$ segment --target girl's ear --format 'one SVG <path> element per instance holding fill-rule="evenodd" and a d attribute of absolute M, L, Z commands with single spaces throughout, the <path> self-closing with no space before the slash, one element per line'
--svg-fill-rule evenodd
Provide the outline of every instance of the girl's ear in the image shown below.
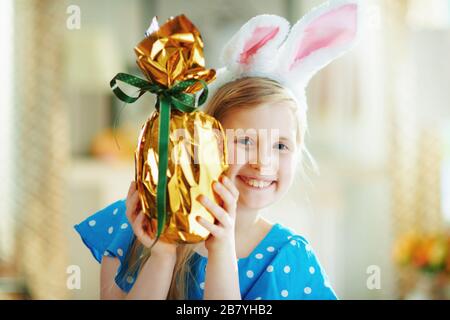
<path fill-rule="evenodd" d="M 312 10 L 294 25 L 286 41 L 280 51 L 278 58 L 279 71 L 283 74 L 291 81 L 295 81 L 296 85 L 306 86 L 314 74 L 353 46 L 356 41 L 358 28 L 358 13 L 360 6 L 357 1 L 333 1 L 330 3 L 326 3 Z"/>
<path fill-rule="evenodd" d="M 251 19 L 244 25 L 240 29 L 231 39 L 224 48 L 222 52 L 222 61 L 229 70 L 236 74 L 240 74 L 250 72 L 254 70 L 258 72 L 263 72 L 273 68 L 276 57 L 277 51 L 286 37 L 289 30 L 289 25 L 288 21 L 281 17 L 274 15 L 258 15 Z"/>

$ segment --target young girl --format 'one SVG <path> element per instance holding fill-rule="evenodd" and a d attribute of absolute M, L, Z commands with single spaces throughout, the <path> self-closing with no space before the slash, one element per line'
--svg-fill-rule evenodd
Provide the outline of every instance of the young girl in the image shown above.
<path fill-rule="evenodd" d="M 135 250 L 137 243 L 149 248 L 154 241 L 148 234 L 148 221 L 141 210 L 134 181 L 130 186 L 126 199 L 117 201 L 74 226 L 101 266 L 101 299 L 337 299 L 322 267 L 307 240 L 281 224 L 269 221 L 260 215 L 260 211 L 283 197 L 290 187 L 295 176 L 296 166 L 305 151 L 304 139 L 307 127 L 305 87 L 315 73 L 352 46 L 356 37 L 358 7 L 356 3 L 339 1 L 316 8 L 300 20 L 289 33 L 289 25 L 283 18 L 270 15 L 256 16 L 246 23 L 225 47 L 223 57 L 225 67 L 218 72 L 205 112 L 217 118 L 227 132 L 229 156 L 229 169 L 213 187 L 221 206 L 204 196 L 197 199 L 216 219 L 216 225 L 202 219 L 197 222 L 212 233 L 205 242 L 195 245 L 176 245 L 159 241 L 153 246 L 150 258 L 141 260 L 138 271 L 130 272 L 130 253 Z M 237 159 L 237 154 L 245 154 L 244 161 Z"/>

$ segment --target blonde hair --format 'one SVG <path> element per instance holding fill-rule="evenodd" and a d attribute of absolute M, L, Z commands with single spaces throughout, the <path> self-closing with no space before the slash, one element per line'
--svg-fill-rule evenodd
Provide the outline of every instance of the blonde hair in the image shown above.
<path fill-rule="evenodd" d="M 226 116 L 226 114 L 236 108 L 251 108 L 256 107 L 264 103 L 273 102 L 273 103 L 284 102 L 291 103 L 293 112 L 298 124 L 297 137 L 297 143 L 301 146 L 301 150 L 306 151 L 308 156 L 312 159 L 304 146 L 304 136 L 307 130 L 306 121 L 306 106 L 299 106 L 297 101 L 290 91 L 274 80 L 261 77 L 245 77 L 227 83 L 218 89 L 209 101 L 204 110 L 205 113 L 213 116 L 220 121 Z M 190 285 L 196 280 L 192 272 L 192 265 L 195 245 L 189 244 L 185 244 L 177 246 L 177 257 L 173 272 L 172 280 L 167 298 L 171 300 L 180 300 L 187 299 Z M 150 256 L 150 249 L 143 248 L 142 258 L 136 260 L 140 247 L 142 248 L 142 244 L 135 240 L 127 257 L 132 268 L 140 268 Z"/>
<path fill-rule="evenodd" d="M 286 102 L 290 104 L 298 125 L 297 136 L 297 140 L 298 144 L 303 144 L 303 139 L 307 128 L 305 106 L 300 107 L 296 99 L 290 90 L 284 87 L 276 81 L 268 78 L 260 77 L 244 77 L 227 83 L 218 89 L 205 108 L 204 112 L 214 117 L 220 121 L 230 112 L 237 108 L 253 108 L 265 103 L 274 103 Z"/>

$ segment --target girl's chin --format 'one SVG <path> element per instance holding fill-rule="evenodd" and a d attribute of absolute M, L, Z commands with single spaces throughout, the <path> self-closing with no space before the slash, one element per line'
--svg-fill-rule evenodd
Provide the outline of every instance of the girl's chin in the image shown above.
<path fill-rule="evenodd" d="M 238 205 L 239 209 L 260 210 L 262 210 L 268 207 L 272 204 L 275 202 L 270 198 L 265 197 L 263 198 L 258 197 L 254 197 L 250 195 L 244 195 L 240 194 L 239 204 Z"/>

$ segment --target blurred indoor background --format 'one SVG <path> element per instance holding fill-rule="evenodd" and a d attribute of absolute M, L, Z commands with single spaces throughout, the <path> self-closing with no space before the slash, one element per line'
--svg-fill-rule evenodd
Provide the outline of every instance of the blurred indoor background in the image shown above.
<path fill-rule="evenodd" d="M 154 97 L 146 95 L 136 103 L 125 107 L 110 92 L 109 81 L 118 71 L 141 75 L 135 64 L 134 47 L 142 38 L 153 16 L 158 16 L 161 23 L 171 16 L 185 13 L 200 30 L 204 39 L 207 67 L 220 67 L 219 52 L 224 43 L 243 23 L 256 14 L 269 13 L 283 15 L 293 24 L 308 10 L 322 2 L 318 0 L 227 0 L 165 0 L 71 0 L 0 0 L 0 71 L 0 299 L 97 299 L 99 295 L 99 266 L 73 229 L 73 225 L 110 203 L 125 196 L 134 174 L 133 152 L 141 125 L 153 109 Z M 309 239 L 323 264 L 339 297 L 343 299 L 450 299 L 450 0 L 366 0 L 362 13 L 362 38 L 353 51 L 332 63 L 315 77 L 308 88 L 310 132 L 306 142 L 320 169 L 320 176 L 307 169 L 308 179 L 299 177 L 286 199 L 267 213 L 268 218 L 284 223 Z M 81 272 L 81 288 L 68 287 L 68 278 L 75 268 Z"/>

